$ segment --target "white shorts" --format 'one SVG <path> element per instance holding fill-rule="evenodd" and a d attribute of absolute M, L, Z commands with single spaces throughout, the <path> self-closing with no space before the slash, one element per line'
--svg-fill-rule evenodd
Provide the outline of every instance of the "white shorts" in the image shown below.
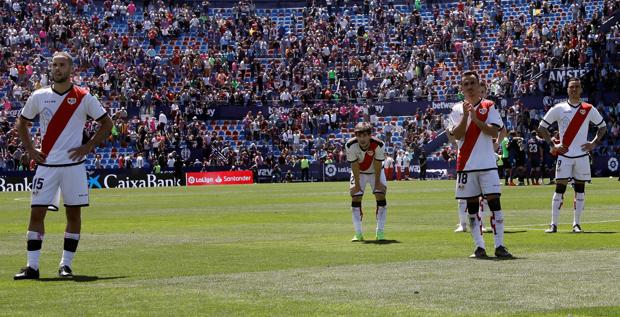
<path fill-rule="evenodd" d="M 590 181 L 591 179 L 590 161 L 588 156 L 586 155 L 581 157 L 575 158 L 569 158 L 561 156 L 558 156 L 556 166 L 556 172 L 555 176 L 556 180 L 559 180 L 572 178 L 577 181 Z"/>
<path fill-rule="evenodd" d="M 64 202 L 64 206 L 75 207 L 89 206 L 89 191 L 85 166 L 83 163 L 77 165 L 62 167 L 54 167 L 38 166 L 32 184 L 31 207 L 38 207 L 44 206 L 51 210 L 58 211 L 61 193 Z"/>
<path fill-rule="evenodd" d="M 457 172 L 457 178 L 455 194 L 456 199 L 467 199 L 477 197 L 481 195 L 486 196 L 486 195 L 495 194 L 500 195 L 501 193 L 500 181 L 497 169 L 485 171 Z"/>
<path fill-rule="evenodd" d="M 356 196 L 362 196 L 367 184 L 371 184 L 370 185 L 374 195 L 375 191 L 375 173 L 369 174 L 360 173 L 360 185 L 361 191 L 353 195 Z M 387 189 L 387 182 L 385 174 L 382 169 L 380 176 L 380 181 L 383 186 Z M 350 189 L 354 188 L 355 185 L 355 181 L 353 173 L 351 173 L 350 182 Z"/>

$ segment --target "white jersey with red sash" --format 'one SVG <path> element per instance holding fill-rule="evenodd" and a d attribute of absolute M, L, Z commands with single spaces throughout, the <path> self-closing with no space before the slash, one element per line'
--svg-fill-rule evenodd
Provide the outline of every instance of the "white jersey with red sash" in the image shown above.
<path fill-rule="evenodd" d="M 41 129 L 42 143 L 41 151 L 46 155 L 46 160 L 43 166 L 66 166 L 78 163 L 69 158 L 68 150 L 81 146 L 85 124 L 88 117 L 99 119 L 106 115 L 106 111 L 98 100 L 85 89 L 74 85 L 68 91 L 61 93 L 54 90 L 50 87 L 43 88 L 36 91 L 30 96 L 21 112 L 21 117 L 32 122 L 38 115 Z"/>
<path fill-rule="evenodd" d="M 457 141 L 458 145 L 457 172 L 480 171 L 497 169 L 497 165 L 494 153 L 493 142 L 492 137 L 482 132 L 480 128 L 472 122 L 471 116 L 468 120 L 466 131 L 464 137 Z M 478 104 L 474 106 L 476 115 L 483 122 L 502 128 L 503 124 L 499 113 L 495 107 L 492 101 L 482 99 Z M 458 125 L 461 121 L 463 117 L 463 103 L 458 103 L 452 109 L 449 119 L 452 128 Z"/>
<path fill-rule="evenodd" d="M 384 147 L 384 143 L 375 137 L 371 137 L 368 148 L 364 150 L 362 150 L 358 143 L 357 139 L 353 138 L 346 142 L 346 154 L 348 162 L 352 163 L 358 161 L 360 166 L 360 172 L 362 173 L 369 174 L 374 173 L 373 162 L 374 160 L 383 161 L 385 158 Z"/>
<path fill-rule="evenodd" d="M 572 105 L 567 102 L 563 102 L 557 104 L 547 112 L 540 124 L 542 127 L 547 128 L 556 121 L 558 125 L 561 143 L 569 150 L 561 156 L 571 158 L 575 158 L 587 155 L 581 148 L 582 145 L 588 142 L 587 137 L 590 123 L 599 128 L 607 126 L 603 118 L 596 108 L 587 103 L 581 103 L 577 105 Z"/>

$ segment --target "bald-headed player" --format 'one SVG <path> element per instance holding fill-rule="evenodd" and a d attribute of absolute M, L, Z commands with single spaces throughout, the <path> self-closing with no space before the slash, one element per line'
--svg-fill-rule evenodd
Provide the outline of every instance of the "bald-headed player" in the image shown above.
<path fill-rule="evenodd" d="M 39 279 L 39 257 L 45 232 L 44 221 L 47 209 L 58 211 L 60 196 L 62 196 L 66 212 L 67 223 L 64 238 L 64 249 L 58 272 L 59 276 L 69 278 L 73 276 L 71 267 L 73 258 L 77 249 L 81 228 L 81 207 L 89 206 L 89 192 L 85 167 L 85 157 L 106 138 L 112 127 L 112 121 L 98 100 L 85 89 L 72 84 L 71 80 L 73 68 L 72 56 L 65 52 L 56 52 L 52 57 L 51 72 L 54 83 L 49 87 L 37 90 L 29 97 L 16 124 L 16 129 L 23 144 L 30 157 L 38 164 L 32 185 L 30 220 L 27 233 L 27 266 L 14 276 L 14 280 Z M 40 148 L 34 148 L 28 126 L 28 121 L 33 121 L 37 116 L 40 123 L 42 140 Z M 83 140 L 83 131 L 88 117 L 99 121 L 99 128 L 91 140 Z"/>
<path fill-rule="evenodd" d="M 347 141 L 346 146 L 346 152 L 347 160 L 351 165 L 350 194 L 352 198 L 352 216 L 355 234 L 352 240 L 354 242 L 363 241 L 362 220 L 363 216 L 362 207 L 362 200 L 367 183 L 370 184 L 372 191 L 376 199 L 376 217 L 377 221 L 376 234 L 376 240 L 384 240 L 384 227 L 386 220 L 387 206 L 386 199 L 387 183 L 385 173 L 383 172 L 382 163 L 385 158 L 384 147 L 384 143 L 375 137 L 371 135 L 372 129 L 370 123 L 366 122 L 360 122 L 354 128 L 355 137 Z"/>

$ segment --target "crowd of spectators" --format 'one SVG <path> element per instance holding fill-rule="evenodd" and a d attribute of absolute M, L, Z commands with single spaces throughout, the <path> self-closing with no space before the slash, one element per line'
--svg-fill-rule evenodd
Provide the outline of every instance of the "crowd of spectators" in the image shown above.
<path fill-rule="evenodd" d="M 607 0 L 587 19 L 584 0 L 564 0 L 561 5 L 545 1 L 531 1 L 527 11 L 507 19 L 500 1 L 461 1 L 448 8 L 429 3 L 423 13 L 420 1 L 409 1 L 406 11 L 399 10 L 392 1 L 310 1 L 303 9 L 292 11 L 286 26 L 274 18 L 269 11 L 258 11 L 251 1 L 240 0 L 229 12 L 211 7 L 208 1 L 187 3 L 109 1 L 74 0 L 70 2 L 5 0 L 0 15 L 0 90 L 3 96 L 0 109 L 0 169 L 28 169 L 33 167 L 13 131 L 7 113 L 18 110 L 33 91 L 50 84 L 47 72 L 50 52 L 67 49 L 75 57 L 74 83 L 88 87 L 114 115 L 115 125 L 109 144 L 135 149 L 131 157 L 123 157 L 118 166 L 173 166 L 181 145 L 204 150 L 203 159 L 189 164 L 246 166 L 259 162 L 293 162 L 302 154 L 318 159 L 342 160 L 342 138 L 328 138 L 363 116 L 374 117 L 371 102 L 458 99 L 458 81 L 447 74 L 465 69 L 492 70 L 488 83 L 490 98 L 499 99 L 537 93 L 539 89 L 554 90 L 553 84 L 538 79 L 536 75 L 555 67 L 590 68 L 596 85 L 588 87 L 590 94 L 620 88 L 617 71 L 617 44 L 620 32 L 616 25 L 606 33 L 599 32 L 600 24 L 620 7 L 619 2 Z M 442 117 L 430 110 L 414 113 L 400 124 L 377 124 L 377 130 L 395 152 L 399 149 L 414 152 L 442 131 Z M 249 144 L 236 144 L 208 131 L 206 122 L 198 120 L 207 110 L 222 103 L 244 106 L 271 104 L 284 106 L 274 113 L 250 115 L 243 119 L 244 134 Z M 502 114 L 514 128 L 527 130 L 527 121 L 540 119 L 540 111 L 521 109 L 515 107 L 502 109 Z M 603 149 L 612 153 L 618 137 L 618 106 L 596 103 L 610 119 L 610 145 Z M 569 9 L 570 22 L 559 24 L 545 21 L 544 17 Z M 276 157 L 262 157 L 264 144 L 273 144 L 280 154 Z M 391 133 L 399 133 L 404 141 L 399 144 L 392 144 Z M 92 133 L 95 126 L 89 125 L 84 133 Z M 138 111 L 141 117 L 128 116 Z"/>

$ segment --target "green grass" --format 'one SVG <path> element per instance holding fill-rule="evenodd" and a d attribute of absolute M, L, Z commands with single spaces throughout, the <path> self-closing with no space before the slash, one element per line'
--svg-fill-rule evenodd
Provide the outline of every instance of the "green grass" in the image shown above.
<path fill-rule="evenodd" d="M 48 213 L 39 281 L 13 281 L 12 276 L 25 262 L 25 236 L 29 206 L 29 193 L 0 193 L 0 316 L 132 315 L 161 316 L 213 315 L 218 316 L 519 316 L 620 316 L 620 183 L 610 179 L 597 179 L 587 186 L 586 209 L 582 218 L 583 234 L 571 234 L 572 210 L 563 210 L 558 234 L 551 235 L 542 233 L 549 221 L 552 186 L 503 188 L 502 202 L 507 230 L 506 244 L 517 259 L 508 261 L 488 261 L 467 259 L 474 247 L 469 234 L 452 233 L 457 220 L 452 181 L 402 182 L 389 184 L 386 238 L 398 241 L 390 244 L 350 243 L 353 232 L 346 183 L 290 184 L 123 190 L 96 190 L 91 192 L 91 206 L 83 213 L 83 234 L 73 268 L 78 277 L 75 281 L 58 280 L 55 275 L 62 248 L 64 213 Z M 364 201 L 366 238 L 374 236 L 374 200 L 370 195 Z M 570 208 L 573 193 L 569 188 L 564 205 Z M 484 236 L 488 246 L 493 246 L 492 234 Z"/>

